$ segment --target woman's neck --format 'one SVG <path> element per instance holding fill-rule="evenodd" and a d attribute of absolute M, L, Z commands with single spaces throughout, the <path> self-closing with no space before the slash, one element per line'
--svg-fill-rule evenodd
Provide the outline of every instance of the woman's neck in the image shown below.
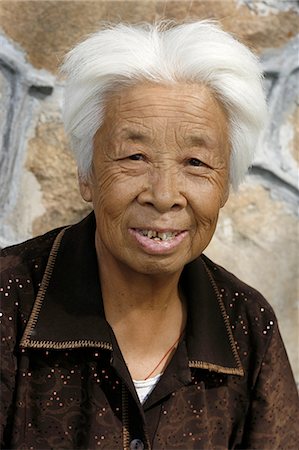
<path fill-rule="evenodd" d="M 176 341 L 184 329 L 186 321 L 186 305 L 178 289 L 180 273 L 157 275 L 149 275 L 133 272 L 128 267 L 105 260 L 105 264 L 99 264 L 101 285 L 104 307 L 106 318 L 113 330 L 132 377 L 136 379 L 144 379 L 164 354 Z M 169 357 L 156 371 L 161 372 L 168 363 Z"/>
<path fill-rule="evenodd" d="M 181 301 L 178 285 L 179 283 L 180 273 L 158 275 L 137 273 L 124 266 L 119 265 L 113 268 L 106 264 L 100 267 L 100 274 L 101 286 L 105 310 L 107 319 L 118 316 L 124 320 L 124 315 L 128 318 L 132 315 L 145 315 L 149 318 L 152 314 L 154 317 L 157 313 L 161 317 L 169 314 L 169 310 L 176 304 Z"/>

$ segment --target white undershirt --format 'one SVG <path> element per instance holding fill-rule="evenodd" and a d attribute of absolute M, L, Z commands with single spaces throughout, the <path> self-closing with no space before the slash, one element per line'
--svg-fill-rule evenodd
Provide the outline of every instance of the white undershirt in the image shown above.
<path fill-rule="evenodd" d="M 149 378 L 146 380 L 133 380 L 134 385 L 140 401 L 143 404 L 147 398 L 153 390 L 156 385 L 161 377 L 162 373 L 155 376 L 156 377 Z"/>

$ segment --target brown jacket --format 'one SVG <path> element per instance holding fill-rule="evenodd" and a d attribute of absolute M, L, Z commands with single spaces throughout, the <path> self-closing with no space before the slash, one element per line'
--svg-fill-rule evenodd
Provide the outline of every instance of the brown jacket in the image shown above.
<path fill-rule="evenodd" d="M 203 256 L 186 266 L 181 277 L 181 284 L 188 301 L 188 321 L 186 331 L 171 361 L 154 390 L 142 406 L 139 401 L 131 379 L 112 331 L 105 319 L 101 296 L 94 242 L 95 222 L 91 215 L 77 225 L 61 230 L 54 230 L 45 235 L 2 251 L 1 266 L 1 366 L 2 378 L 1 401 L 1 448 L 30 449 L 172 449 L 299 449 L 297 390 L 272 309 L 260 294 Z"/>

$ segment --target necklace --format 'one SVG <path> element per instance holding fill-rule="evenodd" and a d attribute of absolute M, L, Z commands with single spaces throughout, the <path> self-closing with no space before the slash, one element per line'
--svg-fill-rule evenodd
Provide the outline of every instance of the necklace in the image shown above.
<path fill-rule="evenodd" d="M 167 351 L 155 367 L 144 379 L 145 380 L 149 379 L 151 376 L 165 359 L 171 352 L 176 346 L 178 343 L 183 333 L 183 331 L 174 343 Z"/>

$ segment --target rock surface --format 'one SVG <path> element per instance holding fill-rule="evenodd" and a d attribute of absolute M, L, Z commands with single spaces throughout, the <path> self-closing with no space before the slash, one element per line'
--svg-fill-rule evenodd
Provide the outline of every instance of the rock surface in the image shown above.
<path fill-rule="evenodd" d="M 298 32 L 298 16 L 292 7 L 269 10 L 269 14 L 259 16 L 259 10 L 253 4 L 264 3 L 247 0 L 242 2 L 233 0 L 169 1 L 165 0 L 115 1 L 55 1 L 51 0 L 35 1 L 1 0 L 0 5 L 0 25 L 4 33 L 24 49 L 30 62 L 37 68 L 44 68 L 56 73 L 59 62 L 66 51 L 86 35 L 98 29 L 100 22 L 104 20 L 113 22 L 121 20 L 131 22 L 151 21 L 161 18 L 175 19 L 179 20 L 201 18 L 213 18 L 220 19 L 223 24 L 224 28 L 234 33 L 254 48 L 259 50 L 271 47 L 278 47 L 284 44 Z M 285 3 L 279 1 L 275 3 Z"/>
<path fill-rule="evenodd" d="M 298 10 L 291 1 L 258 0 L 146 1 L 12 1 L 1 0 L 0 5 L 0 98 L 0 136 L 2 147 L 0 158 L 1 207 L 0 222 L 0 246 L 8 245 L 45 232 L 52 228 L 77 221 L 90 211 L 90 205 L 81 200 L 76 180 L 76 167 L 64 134 L 61 121 L 61 110 L 63 82 L 57 79 L 57 69 L 64 53 L 85 35 L 97 29 L 101 20 L 137 22 L 162 18 L 190 19 L 215 17 L 220 20 L 224 28 L 232 32 L 260 54 L 266 71 L 266 87 L 269 99 L 269 123 L 260 144 L 254 166 L 238 194 L 232 194 L 228 203 L 222 210 L 216 234 L 206 252 L 210 257 L 262 292 L 275 309 L 297 381 L 299 380 L 298 341 L 298 219 L 298 144 L 299 140 L 298 113 L 298 59 L 295 47 L 298 28 Z"/>

